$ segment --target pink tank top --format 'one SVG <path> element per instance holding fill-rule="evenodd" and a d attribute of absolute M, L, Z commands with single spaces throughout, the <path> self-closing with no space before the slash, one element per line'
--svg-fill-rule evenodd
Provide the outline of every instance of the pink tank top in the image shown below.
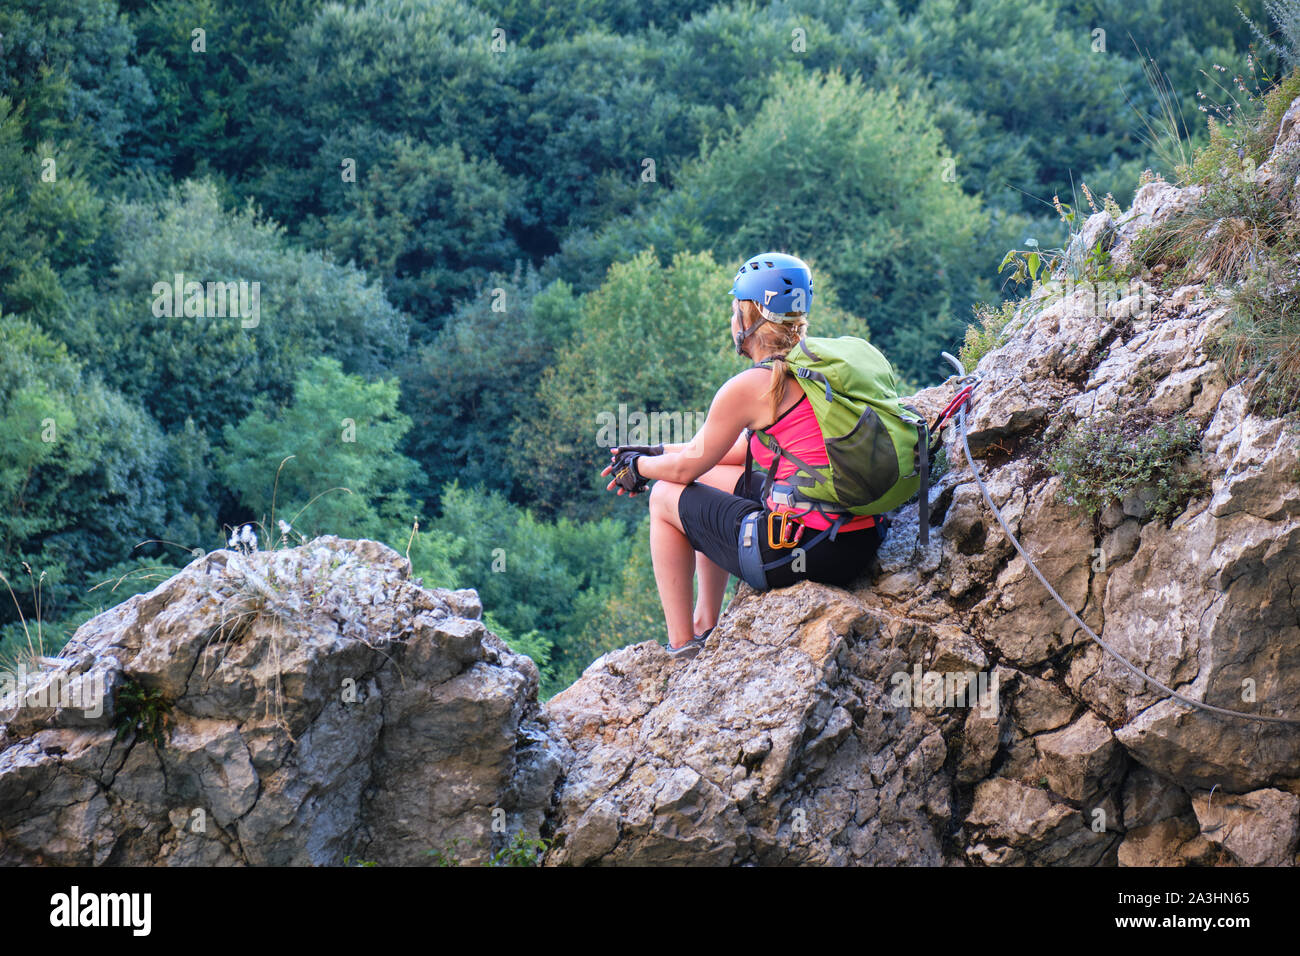
<path fill-rule="evenodd" d="M 807 396 L 803 394 L 797 403 L 780 416 L 765 431 L 773 437 L 782 448 L 812 466 L 822 467 L 829 463 L 822 434 Z M 774 455 L 755 435 L 750 438 L 750 449 L 755 462 L 765 473 L 771 466 Z M 823 530 L 830 527 L 831 521 L 815 510 L 803 517 L 804 524 L 810 529 Z M 841 525 L 841 531 L 851 531 L 874 526 L 874 516 L 857 516 Z M 798 466 L 789 458 L 783 457 L 775 475 L 775 480 L 783 480 L 798 470 Z M 775 505 L 769 497 L 767 505 L 771 510 Z"/>

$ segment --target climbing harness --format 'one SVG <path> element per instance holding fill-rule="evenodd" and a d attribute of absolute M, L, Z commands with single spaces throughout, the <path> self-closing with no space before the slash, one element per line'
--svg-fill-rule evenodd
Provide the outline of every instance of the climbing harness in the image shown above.
<path fill-rule="evenodd" d="M 1201 710 L 1243 720 L 1300 725 L 1300 718 L 1249 714 L 1220 707 L 1187 697 L 1151 677 L 1116 651 L 1095 633 L 1064 600 L 1043 575 L 1013 533 L 994 502 L 976 466 L 968 444 L 966 427 L 965 410 L 973 390 L 981 382 L 977 374 L 967 374 L 959 360 L 947 352 L 942 352 L 942 357 L 955 367 L 963 388 L 955 398 L 958 428 L 967 462 L 982 495 L 1007 537 L 1033 573 L 1056 601 L 1091 639 L 1133 674 L 1170 697 Z M 950 414 L 953 407 L 951 402 L 941 419 Z"/>
<path fill-rule="evenodd" d="M 765 512 L 760 508 L 749 512 L 743 517 L 739 535 L 739 562 L 742 579 L 756 590 L 765 590 L 768 586 L 766 572 L 793 562 L 801 553 L 805 553 L 827 538 L 833 539 L 848 516 L 841 514 L 835 516 L 830 526 L 817 534 L 800 550 L 794 550 L 805 527 L 800 522 L 794 540 L 787 543 L 774 543 L 773 519 L 785 512 L 768 512 L 768 523 L 769 545 L 773 550 L 792 549 L 790 555 L 763 563 L 759 536 L 759 522 Z M 791 519 L 782 517 L 780 541 L 785 541 L 785 531 Z"/>

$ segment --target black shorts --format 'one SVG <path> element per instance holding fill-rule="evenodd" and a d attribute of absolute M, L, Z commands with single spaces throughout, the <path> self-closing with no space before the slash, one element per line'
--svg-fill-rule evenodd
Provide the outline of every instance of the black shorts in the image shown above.
<path fill-rule="evenodd" d="M 752 472 L 739 478 L 733 494 L 696 482 L 689 483 L 680 494 L 678 506 L 679 517 L 688 540 L 693 548 L 733 575 L 741 578 L 739 537 L 742 520 L 750 512 L 763 509 L 758 493 L 763 475 Z M 849 584 L 868 568 L 883 538 L 888 523 L 882 522 L 870 528 L 838 533 L 834 541 L 826 537 L 807 551 L 803 570 L 796 572 L 789 563 L 766 571 L 768 587 L 784 587 L 804 578 L 841 587 Z M 759 519 L 763 563 L 790 556 L 789 549 L 771 549 L 768 542 L 766 519 Z M 808 528 L 803 533 L 808 540 L 818 532 Z"/>

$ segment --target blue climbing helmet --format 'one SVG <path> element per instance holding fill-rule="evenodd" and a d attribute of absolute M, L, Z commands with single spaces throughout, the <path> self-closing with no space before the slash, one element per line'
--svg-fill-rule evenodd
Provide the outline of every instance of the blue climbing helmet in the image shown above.
<path fill-rule="evenodd" d="M 812 299 L 812 275 L 809 266 L 797 257 L 783 253 L 768 252 L 746 259 L 736 276 L 730 293 L 738 300 L 752 300 L 759 304 L 763 318 L 742 332 L 733 334 L 737 354 L 742 354 L 742 345 L 763 321 L 785 322 L 787 312 L 802 317 L 809 311 Z"/>
<path fill-rule="evenodd" d="M 811 269 L 804 261 L 794 256 L 782 253 L 768 252 L 750 258 L 740 267 L 730 293 L 738 299 L 753 300 L 770 312 L 779 315 L 786 313 L 808 313 L 813 295 Z"/>

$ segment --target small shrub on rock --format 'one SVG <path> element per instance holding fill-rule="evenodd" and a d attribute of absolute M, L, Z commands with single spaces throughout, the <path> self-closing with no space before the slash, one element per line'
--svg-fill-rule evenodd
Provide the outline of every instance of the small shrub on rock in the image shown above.
<path fill-rule="evenodd" d="M 1048 459 L 1049 468 L 1063 479 L 1059 498 L 1093 518 L 1109 504 L 1139 495 L 1150 515 L 1167 521 L 1184 510 L 1189 500 L 1206 487 L 1205 476 L 1188 461 L 1199 451 L 1199 428 L 1196 422 L 1183 418 L 1160 421 L 1140 412 L 1124 416 L 1108 413 L 1081 420 L 1067 430 Z"/>

